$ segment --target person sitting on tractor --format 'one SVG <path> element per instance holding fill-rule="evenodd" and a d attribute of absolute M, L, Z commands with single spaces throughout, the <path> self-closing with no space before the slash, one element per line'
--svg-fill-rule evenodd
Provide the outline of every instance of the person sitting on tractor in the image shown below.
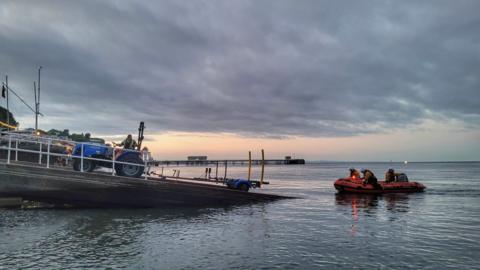
<path fill-rule="evenodd" d="M 124 140 L 119 144 L 114 144 L 117 146 L 122 146 L 125 148 L 123 149 L 128 149 L 135 150 L 137 146 L 137 144 L 135 140 L 133 139 L 131 134 L 128 134 L 127 138 Z"/>

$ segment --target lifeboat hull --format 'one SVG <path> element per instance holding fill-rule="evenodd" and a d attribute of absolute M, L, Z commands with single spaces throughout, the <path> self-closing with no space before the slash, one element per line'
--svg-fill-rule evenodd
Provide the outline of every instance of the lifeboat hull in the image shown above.
<path fill-rule="evenodd" d="M 423 192 L 426 187 L 422 184 L 417 182 L 393 182 L 387 183 L 384 181 L 378 181 L 382 188 L 376 188 L 370 184 L 364 184 L 362 179 L 343 178 L 335 181 L 334 186 L 338 192 L 343 193 L 355 193 L 372 194 L 395 193 L 404 193 L 419 192 Z"/>

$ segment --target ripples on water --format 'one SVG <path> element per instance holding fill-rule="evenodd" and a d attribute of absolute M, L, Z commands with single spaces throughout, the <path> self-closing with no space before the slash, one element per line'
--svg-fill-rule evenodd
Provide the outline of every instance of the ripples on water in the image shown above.
<path fill-rule="evenodd" d="M 321 268 L 374 269 L 378 268 L 469 269 L 479 268 L 480 243 L 480 163 L 456 163 L 374 164 L 322 163 L 303 166 L 270 166 L 267 171 L 271 185 L 261 191 L 297 196 L 302 198 L 271 203 L 219 209 L 124 209 L 102 210 L 71 209 L 67 210 L 0 210 L 0 268 L 55 268 L 60 269 L 95 268 L 192 269 L 313 269 Z M 428 188 L 424 194 L 391 194 L 380 196 L 336 195 L 332 185 L 334 179 L 344 175 L 349 166 L 372 168 L 380 176 L 389 166 L 406 172 L 411 179 L 425 183 Z M 188 176 L 200 176 L 203 168 L 182 168 L 182 174 Z M 229 168 L 230 176 L 244 177 L 246 169 L 242 167 Z"/>

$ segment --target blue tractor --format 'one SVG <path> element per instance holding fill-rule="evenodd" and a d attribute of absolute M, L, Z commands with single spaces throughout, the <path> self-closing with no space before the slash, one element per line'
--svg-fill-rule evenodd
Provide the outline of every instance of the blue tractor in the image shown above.
<path fill-rule="evenodd" d="M 141 122 L 139 127 L 138 142 L 137 146 L 135 150 L 121 149 L 115 149 L 103 144 L 87 143 L 89 144 L 79 143 L 74 147 L 72 153 L 73 165 L 73 169 L 77 171 L 81 171 L 82 161 L 80 158 L 82 151 L 82 144 L 83 146 L 83 157 L 91 158 L 95 158 L 95 160 L 83 159 L 83 172 L 92 172 L 97 166 L 100 167 L 112 168 L 113 158 L 115 155 L 115 171 L 117 175 L 129 177 L 139 177 L 145 172 L 145 165 L 140 148 L 143 140 L 144 122 Z M 120 162 L 131 163 L 129 164 L 122 164 L 116 162 Z"/>

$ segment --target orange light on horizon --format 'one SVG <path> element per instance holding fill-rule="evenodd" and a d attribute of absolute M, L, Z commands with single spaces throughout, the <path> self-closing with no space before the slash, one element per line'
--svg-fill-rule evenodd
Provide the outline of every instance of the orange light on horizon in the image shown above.
<path fill-rule="evenodd" d="M 371 134 L 355 136 L 335 137 L 312 137 L 292 136 L 279 139 L 260 137 L 247 137 L 232 133 L 170 132 L 159 134 L 152 134 L 148 136 L 149 140 L 145 142 L 156 158 L 163 159 L 183 159 L 191 155 L 206 155 L 210 159 L 247 159 L 248 151 L 252 151 L 254 160 L 260 158 L 261 149 L 265 149 L 266 159 L 274 159 L 292 156 L 309 160 L 360 160 L 364 161 L 397 160 L 402 160 L 414 159 L 413 156 L 418 157 L 420 153 L 432 152 L 425 149 L 436 149 L 435 156 L 445 156 L 452 160 L 452 155 L 447 149 L 454 149 L 453 153 L 459 153 L 454 159 L 460 159 L 463 152 L 467 155 L 473 156 L 478 155 L 478 151 L 469 144 L 459 145 L 453 140 L 449 129 L 443 130 L 439 127 L 432 127 L 437 137 L 432 138 L 431 133 L 420 130 L 409 131 L 401 130 L 393 130 L 388 133 Z M 480 131 L 476 132 L 467 132 L 459 134 L 467 138 L 463 141 L 472 141 L 480 136 Z M 365 151 L 376 150 L 369 156 L 364 156 Z M 446 145 L 452 147 L 436 147 L 437 144 Z M 419 158 L 427 160 L 430 154 Z M 469 158 L 477 160 L 479 158 Z"/>

